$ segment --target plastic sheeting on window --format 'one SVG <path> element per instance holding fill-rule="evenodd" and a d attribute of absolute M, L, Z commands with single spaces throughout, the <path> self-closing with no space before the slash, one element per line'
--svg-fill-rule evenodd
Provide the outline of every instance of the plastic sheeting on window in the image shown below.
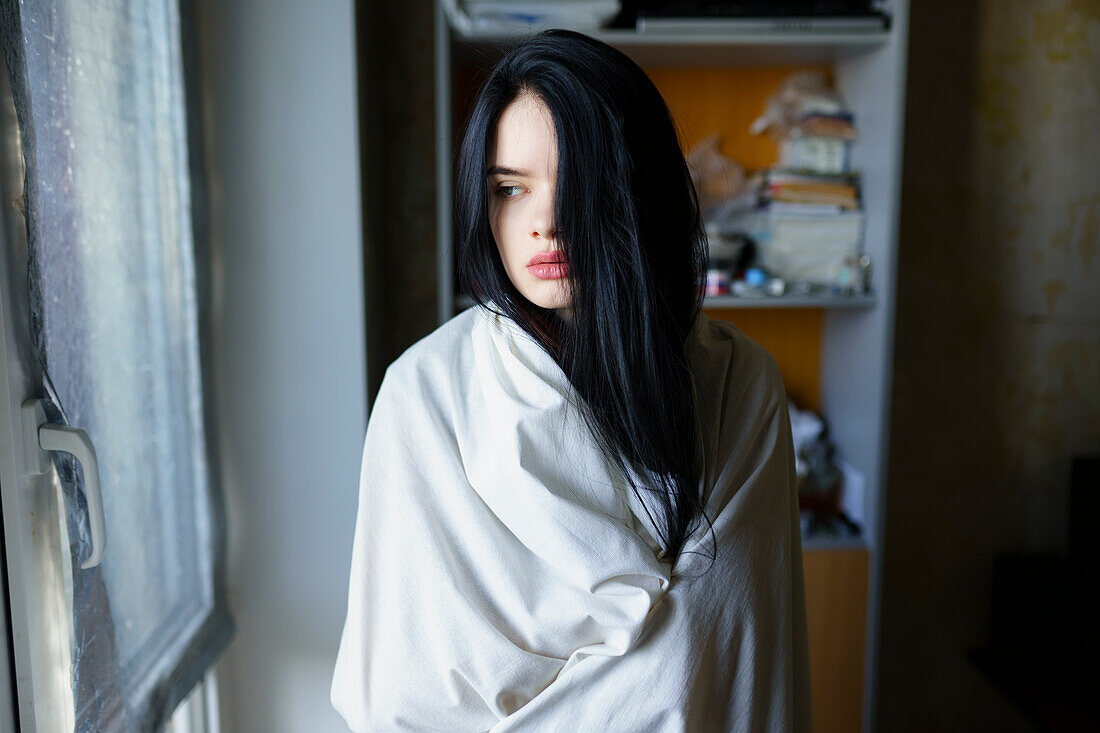
<path fill-rule="evenodd" d="M 224 594 L 224 518 L 207 451 L 199 344 L 189 158 L 179 12 L 176 0 L 31 3 L 1 0 L 2 31 L 23 144 L 33 340 L 46 376 L 47 411 L 51 421 L 83 428 L 93 440 L 99 459 L 107 542 L 103 563 L 86 571 L 79 566 L 90 550 L 81 468 L 67 453 L 52 454 L 64 489 L 73 574 L 73 687 L 77 731 L 143 731 L 161 728 L 176 705 L 226 647 L 233 632 Z"/>

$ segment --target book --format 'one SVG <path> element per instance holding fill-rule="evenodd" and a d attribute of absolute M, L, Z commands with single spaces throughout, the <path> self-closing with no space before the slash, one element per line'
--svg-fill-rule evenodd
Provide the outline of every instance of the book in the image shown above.
<path fill-rule="evenodd" d="M 850 169 L 851 151 L 851 140 L 828 136 L 804 135 L 782 139 L 779 148 L 779 163 L 786 167 L 824 173 L 845 173 Z"/>
<path fill-rule="evenodd" d="M 824 243 L 835 244 L 845 247 L 858 247 L 862 240 L 864 221 L 864 214 L 858 211 L 835 214 L 822 214 L 814 215 L 778 213 L 770 211 L 770 225 L 771 241 L 778 242 L 791 246 L 800 245 L 815 247 Z"/>
<path fill-rule="evenodd" d="M 858 175 L 853 173 L 835 174 L 816 173 L 804 170 L 768 169 L 762 177 L 761 198 L 766 200 L 795 203 L 834 205 L 853 210 L 860 208 L 859 181 Z"/>

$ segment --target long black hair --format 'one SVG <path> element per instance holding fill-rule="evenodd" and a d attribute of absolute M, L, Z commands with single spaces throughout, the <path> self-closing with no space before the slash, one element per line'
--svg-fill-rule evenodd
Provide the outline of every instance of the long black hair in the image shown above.
<path fill-rule="evenodd" d="M 480 306 L 513 319 L 554 357 L 583 401 L 582 414 L 604 454 L 617 467 L 645 507 L 662 543 L 662 556 L 675 566 L 685 543 L 705 515 L 699 480 L 702 468 L 693 379 L 684 346 L 701 305 L 708 253 L 698 200 L 667 104 L 643 70 L 620 50 L 578 32 L 552 28 L 526 37 L 510 48 L 485 79 L 467 122 L 457 163 L 454 213 L 460 287 Z M 570 321 L 525 299 L 512 284 L 505 270 L 488 221 L 487 149 L 503 110 L 521 95 L 532 95 L 549 109 L 556 132 L 558 159 L 554 213 L 556 239 L 569 264 L 567 290 L 572 292 Z M 656 497 L 664 522 L 656 522 L 640 489 L 646 489 Z"/>

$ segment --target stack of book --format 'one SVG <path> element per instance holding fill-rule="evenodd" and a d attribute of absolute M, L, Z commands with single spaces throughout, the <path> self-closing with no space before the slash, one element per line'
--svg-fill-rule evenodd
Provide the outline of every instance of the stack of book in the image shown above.
<path fill-rule="evenodd" d="M 816 207 L 824 206 L 848 210 L 856 210 L 860 209 L 859 179 L 857 174 L 847 173 L 833 175 L 821 173 L 780 168 L 773 168 L 765 171 L 762 178 L 763 186 L 760 197 L 766 202 L 782 202 L 792 204 L 791 210 L 802 208 L 807 211 L 820 211 Z"/>
<path fill-rule="evenodd" d="M 847 276 L 846 271 L 861 254 L 865 214 L 861 211 L 858 175 L 853 173 L 827 174 L 778 168 L 763 171 L 759 192 L 763 222 L 757 235 L 762 265 L 774 274 L 787 280 L 828 287 L 845 284 Z"/>
<path fill-rule="evenodd" d="M 756 135 L 768 131 L 779 144 L 778 163 L 752 174 L 748 204 L 724 214 L 721 228 L 728 233 L 742 233 L 755 243 L 755 264 L 782 281 L 783 290 L 810 292 L 826 290 L 831 295 L 867 294 L 870 258 L 863 254 L 864 214 L 862 208 L 860 174 L 852 170 L 852 149 L 857 133 L 853 114 L 822 72 L 808 70 L 790 74 L 770 97 L 764 113 L 750 125 L 750 131 Z"/>

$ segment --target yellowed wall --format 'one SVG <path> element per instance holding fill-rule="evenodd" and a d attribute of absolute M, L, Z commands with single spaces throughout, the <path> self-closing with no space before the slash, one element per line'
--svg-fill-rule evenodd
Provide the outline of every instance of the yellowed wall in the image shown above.
<path fill-rule="evenodd" d="M 1021 719 L 966 661 L 967 651 L 987 640 L 992 557 L 1000 551 L 1065 551 L 1070 456 L 1100 447 L 1100 1 L 918 0 L 912 3 L 891 446 L 887 508 L 879 709 L 879 730 L 1025 730 Z"/>

